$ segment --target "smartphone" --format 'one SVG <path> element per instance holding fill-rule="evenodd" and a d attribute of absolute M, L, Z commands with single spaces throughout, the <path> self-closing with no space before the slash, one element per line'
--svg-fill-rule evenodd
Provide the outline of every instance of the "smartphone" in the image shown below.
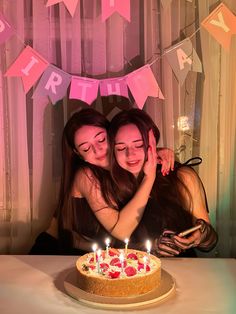
<path fill-rule="evenodd" d="M 203 226 L 200 224 L 198 225 L 197 225 L 191 228 L 179 233 L 178 235 L 179 237 L 183 237 L 201 228 Z"/>

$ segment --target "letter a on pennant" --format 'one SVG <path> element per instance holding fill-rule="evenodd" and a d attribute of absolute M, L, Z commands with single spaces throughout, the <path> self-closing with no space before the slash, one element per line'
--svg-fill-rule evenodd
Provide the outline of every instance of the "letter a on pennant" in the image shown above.
<path fill-rule="evenodd" d="M 236 33 L 236 17 L 222 2 L 206 19 L 202 21 L 202 25 L 225 49 L 229 50 L 231 41 L 231 36 Z"/>
<path fill-rule="evenodd" d="M 27 46 L 21 53 L 16 60 L 10 67 L 5 74 L 5 76 L 10 76 L 21 77 L 22 79 L 25 92 L 27 93 L 47 67 L 48 66 L 48 62 L 42 57 L 33 49 L 29 46 Z"/>

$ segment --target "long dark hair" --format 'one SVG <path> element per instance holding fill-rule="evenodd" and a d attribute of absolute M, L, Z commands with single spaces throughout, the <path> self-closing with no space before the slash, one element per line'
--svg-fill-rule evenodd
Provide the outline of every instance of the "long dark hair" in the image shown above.
<path fill-rule="evenodd" d="M 160 166 L 157 169 L 156 179 L 153 186 L 150 197 L 149 204 L 152 209 L 147 207 L 145 210 L 144 217 L 148 222 L 151 231 L 155 237 L 166 228 L 170 228 L 173 230 L 180 231 L 187 227 L 190 227 L 192 223 L 192 217 L 190 212 L 191 202 L 190 194 L 187 188 L 178 175 L 178 170 L 181 164 L 176 164 L 175 170 L 165 177 L 162 175 Z M 148 144 L 148 133 L 151 128 L 158 144 L 160 135 L 159 130 L 149 115 L 143 110 L 133 108 L 129 110 L 120 112 L 111 120 L 109 132 L 110 138 L 110 148 L 111 154 L 110 158 L 111 174 L 113 179 L 116 184 L 117 188 L 116 196 L 120 204 L 125 204 L 133 197 L 143 177 L 143 170 L 136 179 L 131 173 L 120 167 L 116 160 L 114 151 L 116 134 L 121 127 L 128 124 L 132 124 L 136 125 L 140 132 L 144 143 L 144 150 L 147 154 Z M 186 202 L 183 198 L 183 190 L 186 192 L 190 199 L 189 206 L 186 206 Z M 153 228 L 151 228 L 151 223 L 153 224 Z"/>
<path fill-rule="evenodd" d="M 97 179 L 105 185 L 110 185 L 110 175 L 108 171 L 84 161 L 77 153 L 74 141 L 75 132 L 83 126 L 87 125 L 100 127 L 108 130 L 109 126 L 109 122 L 104 115 L 92 108 L 86 108 L 74 113 L 67 122 L 64 128 L 62 138 L 62 160 L 63 164 L 62 169 L 61 183 L 58 206 L 55 215 L 58 220 L 58 225 L 59 237 L 62 241 L 65 237 L 65 229 L 69 235 L 73 229 L 76 233 L 79 229 L 79 224 L 84 223 L 76 219 L 76 212 L 75 203 L 71 193 L 72 187 L 76 173 L 79 169 L 86 168 L 90 168 Z M 103 189 L 105 199 L 107 199 L 105 191 L 108 189 Z M 67 242 L 65 245 L 69 245 Z"/>
<path fill-rule="evenodd" d="M 160 136 L 159 130 L 153 121 L 148 114 L 144 111 L 137 109 L 133 108 L 131 109 L 122 111 L 115 116 L 111 121 L 109 132 L 110 146 L 111 155 L 110 153 L 111 174 L 114 181 L 118 187 L 126 187 L 119 190 L 117 195 L 119 200 L 121 203 L 126 202 L 130 199 L 135 192 L 139 183 L 142 179 L 143 175 L 142 171 L 139 175 L 137 181 L 134 176 L 124 169 L 120 167 L 116 160 L 115 156 L 114 147 L 115 138 L 116 134 L 121 127 L 128 124 L 132 124 L 136 125 L 140 132 L 142 137 L 144 148 L 145 156 L 147 159 L 147 152 L 149 143 L 148 134 L 152 128 L 157 143 L 158 143 Z"/>

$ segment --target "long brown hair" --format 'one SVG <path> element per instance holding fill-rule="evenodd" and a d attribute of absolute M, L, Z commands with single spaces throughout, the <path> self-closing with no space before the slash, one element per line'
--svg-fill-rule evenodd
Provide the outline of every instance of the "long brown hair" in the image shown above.
<path fill-rule="evenodd" d="M 157 168 L 156 179 L 153 186 L 150 197 L 149 204 L 152 209 L 145 209 L 144 220 L 149 221 L 150 229 L 151 231 L 151 222 L 153 225 L 153 232 L 156 236 L 166 228 L 170 228 L 173 230 L 180 231 L 187 227 L 190 227 L 192 223 L 192 218 L 190 210 L 191 197 L 187 188 L 178 176 L 178 170 L 181 164 L 176 164 L 175 170 L 165 177 L 162 175 L 160 166 Z M 114 148 L 115 146 L 115 138 L 118 131 L 123 125 L 134 124 L 139 129 L 144 143 L 144 151 L 147 155 L 148 144 L 148 134 L 150 129 L 152 129 L 157 143 L 158 143 L 160 135 L 159 130 L 149 115 L 143 110 L 133 108 L 129 110 L 120 112 L 111 120 L 109 132 L 110 138 L 110 158 L 111 174 L 117 188 L 116 196 L 120 204 L 125 204 L 133 197 L 144 175 L 142 169 L 137 179 L 131 173 L 120 167 L 116 160 Z M 182 193 L 183 189 L 184 189 L 189 197 L 190 201 L 187 207 Z"/>
<path fill-rule="evenodd" d="M 101 190 L 104 192 L 104 198 L 108 199 L 106 192 L 110 187 L 110 174 L 107 170 L 101 168 L 84 161 L 77 153 L 74 141 L 75 132 L 85 125 L 101 127 L 108 131 L 109 122 L 104 115 L 92 108 L 86 108 L 74 113 L 67 122 L 64 128 L 62 138 L 62 159 L 63 165 L 62 170 L 61 183 L 58 206 L 55 215 L 58 220 L 58 224 L 59 238 L 65 242 L 65 246 L 74 245 L 69 243 L 72 239 L 64 239 L 72 236 L 71 233 L 72 230 L 78 232 L 79 228 L 79 224 L 84 223 L 76 219 L 76 211 L 74 199 L 71 195 L 72 186 L 75 178 L 76 173 L 79 169 L 86 168 L 90 168 L 99 182 L 105 186 L 108 185 L 109 187 Z"/>

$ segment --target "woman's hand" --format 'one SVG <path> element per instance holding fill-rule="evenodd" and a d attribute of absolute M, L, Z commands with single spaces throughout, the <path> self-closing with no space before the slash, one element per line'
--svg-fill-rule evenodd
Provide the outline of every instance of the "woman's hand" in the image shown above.
<path fill-rule="evenodd" d="M 181 237 L 177 235 L 173 236 L 173 240 L 176 245 L 181 249 L 184 250 L 188 249 L 192 247 L 196 247 L 200 250 L 205 251 L 210 251 L 216 244 L 218 240 L 218 236 L 213 228 L 209 223 L 202 219 L 197 219 L 196 224 L 200 224 L 201 228 L 193 232 L 190 236 L 186 237 Z"/>
<path fill-rule="evenodd" d="M 147 161 L 145 162 L 143 170 L 146 176 L 151 176 L 155 178 L 156 174 L 156 170 L 157 164 L 156 160 L 157 160 L 156 144 L 156 140 L 152 130 L 152 128 L 149 132 L 149 145 L 147 155 Z"/>
<path fill-rule="evenodd" d="M 174 170 L 174 166 L 175 158 L 173 150 L 166 148 L 157 148 L 157 163 L 162 165 L 161 171 L 163 176 L 168 175 L 170 170 L 172 171 Z"/>
<path fill-rule="evenodd" d="M 186 237 L 181 237 L 177 235 L 176 234 L 173 238 L 173 240 L 177 247 L 183 250 L 189 249 L 193 247 L 197 247 L 201 242 L 202 238 L 202 234 L 200 230 L 197 230 L 193 232 L 190 236 Z"/>
<path fill-rule="evenodd" d="M 159 257 L 171 257 L 178 256 L 182 249 L 175 244 L 173 240 L 173 238 L 175 234 L 175 232 L 170 230 L 165 230 L 162 234 L 155 242 L 154 254 L 158 256 Z"/>

